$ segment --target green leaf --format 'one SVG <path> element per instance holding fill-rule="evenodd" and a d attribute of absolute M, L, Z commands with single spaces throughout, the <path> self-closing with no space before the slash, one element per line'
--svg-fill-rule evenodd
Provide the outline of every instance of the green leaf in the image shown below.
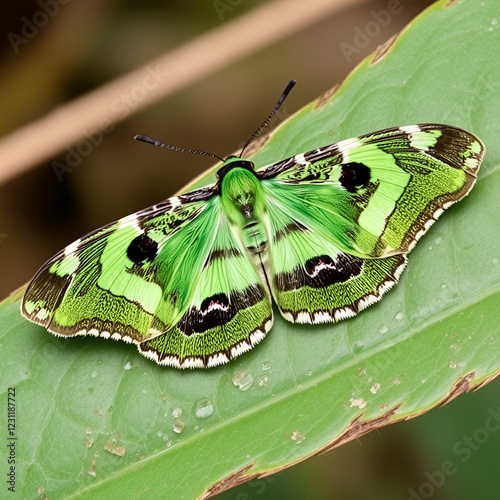
<path fill-rule="evenodd" d="M 278 318 L 270 334 L 258 347 L 222 368 L 188 372 L 162 368 L 141 357 L 132 345 L 93 338 L 58 339 L 19 316 L 19 293 L 0 305 L 2 407 L 7 408 L 7 387 L 16 389 L 16 491 L 23 499 L 45 494 L 50 498 L 135 498 L 145 492 L 151 498 L 195 498 L 208 490 L 212 494 L 272 470 L 283 468 L 384 425 L 418 415 L 492 379 L 499 371 L 500 236 L 497 230 L 500 186 L 500 124 L 500 69 L 491 48 L 500 44 L 496 1 L 440 1 L 416 19 L 394 42 L 363 62 L 334 93 L 310 105 L 288 120 L 252 158 L 259 166 L 319 146 L 391 126 L 427 122 L 449 123 L 473 132 L 485 142 L 486 156 L 476 186 L 465 200 L 450 209 L 416 246 L 399 284 L 383 300 L 355 318 L 335 325 L 307 326 L 292 325 Z M 6 454 L 0 455 L 0 470 L 7 471 Z"/>

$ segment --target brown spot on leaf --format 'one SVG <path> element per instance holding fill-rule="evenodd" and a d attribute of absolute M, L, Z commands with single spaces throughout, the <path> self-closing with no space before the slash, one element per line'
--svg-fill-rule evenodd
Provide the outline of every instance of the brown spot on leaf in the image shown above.
<path fill-rule="evenodd" d="M 269 132 L 271 133 L 263 134 L 259 135 L 245 150 L 245 157 L 251 156 L 257 152 L 267 144 L 273 132 Z"/>
<path fill-rule="evenodd" d="M 262 476 L 258 474 L 252 474 L 246 475 L 246 472 L 252 468 L 254 464 L 249 465 L 244 467 L 230 475 L 222 479 L 207 489 L 203 495 L 198 500 L 206 500 L 229 489 L 244 483 Z"/>
<path fill-rule="evenodd" d="M 96 474 L 95 464 L 96 466 L 96 461 L 97 460 L 93 459 L 90 465 L 88 472 L 88 474 L 94 477 L 96 477 L 97 473 Z"/>
<path fill-rule="evenodd" d="M 41 500 L 48 500 L 48 498 L 45 494 L 45 488 L 41 486 L 38 486 L 35 491 L 36 491 L 36 493 Z"/>
<path fill-rule="evenodd" d="M 475 371 L 472 371 L 459 379 L 453 386 L 448 393 L 436 406 L 442 406 L 454 399 L 461 394 L 472 390 L 471 383 L 476 375 Z"/>
<path fill-rule="evenodd" d="M 110 453 L 123 457 L 124 456 L 126 452 L 126 448 L 123 446 L 119 446 L 116 439 L 112 438 L 111 438 L 104 444 L 104 449 Z"/>
<path fill-rule="evenodd" d="M 313 109 L 319 109 L 328 104 L 333 96 L 338 90 L 341 86 L 341 83 L 338 83 L 322 94 L 317 100 L 315 105 Z"/>
<path fill-rule="evenodd" d="M 456 3 L 458 3 L 459 0 L 448 0 L 444 6 L 444 8 L 446 8 L 450 7 Z"/>
<path fill-rule="evenodd" d="M 399 404 L 394 407 L 379 417 L 368 420 L 361 420 L 364 414 L 364 412 L 358 415 L 340 435 L 335 439 L 314 453 L 316 455 L 326 453 L 337 447 L 350 441 L 358 438 L 369 432 L 394 422 L 391 419 L 403 404 Z"/>
<path fill-rule="evenodd" d="M 389 52 L 399 36 L 399 32 L 388 39 L 385 43 L 381 45 L 375 50 L 373 54 L 373 58 L 369 66 L 373 66 L 382 60 Z"/>

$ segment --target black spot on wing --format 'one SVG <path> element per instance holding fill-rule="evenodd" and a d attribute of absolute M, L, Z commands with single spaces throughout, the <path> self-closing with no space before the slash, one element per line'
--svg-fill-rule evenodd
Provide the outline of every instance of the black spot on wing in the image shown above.
<path fill-rule="evenodd" d="M 369 167 L 362 163 L 358 162 L 350 162 L 341 164 L 341 174 L 339 181 L 346 190 L 352 193 L 357 193 L 358 189 L 366 187 L 370 180 L 370 171 Z"/>
<path fill-rule="evenodd" d="M 288 291 L 297 289 L 306 286 L 313 288 L 322 288 L 337 283 L 345 282 L 361 274 L 363 267 L 363 260 L 357 257 L 347 254 L 340 254 L 334 259 L 327 255 L 322 255 L 314 257 L 306 261 L 303 266 L 297 266 L 293 271 L 286 273 L 277 273 L 275 277 L 275 283 L 279 291 Z"/>
<path fill-rule="evenodd" d="M 152 239 L 145 234 L 143 234 L 138 236 L 132 240 L 127 249 L 127 256 L 132 262 L 137 263 L 142 263 L 146 261 L 150 262 L 154 260 L 157 254 L 158 250 L 158 244 Z"/>
<path fill-rule="evenodd" d="M 264 299 L 264 293 L 262 288 L 259 284 L 255 284 L 242 291 L 232 291 L 229 298 L 226 294 L 216 294 L 210 297 L 204 299 L 199 308 L 194 306 L 187 311 L 177 325 L 177 327 L 184 335 L 189 336 L 198 333 L 202 333 L 208 330 L 225 324 L 232 320 L 239 311 L 251 307 Z"/>

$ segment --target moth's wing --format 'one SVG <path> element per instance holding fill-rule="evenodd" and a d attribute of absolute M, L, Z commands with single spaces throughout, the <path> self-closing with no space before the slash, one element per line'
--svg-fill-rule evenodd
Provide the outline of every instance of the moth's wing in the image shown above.
<path fill-rule="evenodd" d="M 204 189 L 191 193 L 190 201 L 173 198 L 109 224 L 80 238 L 48 260 L 40 269 L 30 283 L 24 296 L 21 311 L 28 319 L 43 326 L 53 333 L 64 336 L 83 335 L 90 334 L 129 341 L 139 341 L 152 336 L 150 329 L 155 327 L 154 321 L 159 310 L 166 325 L 173 321 L 175 308 L 172 300 L 166 296 L 166 304 L 161 303 L 168 291 L 164 274 L 159 272 L 166 267 L 158 262 L 157 255 L 165 243 L 202 214 L 213 195 L 213 190 Z M 141 239 L 145 233 L 149 239 Z"/>
<path fill-rule="evenodd" d="M 220 197 L 214 197 L 197 228 L 196 221 L 189 226 L 190 232 L 179 232 L 162 250 L 168 254 L 178 252 L 178 261 L 183 263 L 177 274 L 172 290 L 180 290 L 188 275 L 191 283 L 190 293 L 178 298 L 181 303 L 173 327 L 164 333 L 139 344 L 139 352 L 160 364 L 183 368 L 208 367 L 222 364 L 250 349 L 262 340 L 271 327 L 273 320 L 271 299 L 256 267 L 250 259 L 244 246 L 220 207 Z M 189 261 L 184 249 L 194 244 L 201 246 L 191 255 L 197 262 Z"/>
<path fill-rule="evenodd" d="M 213 247 L 232 250 L 232 244 L 238 240 L 225 233 L 226 239 L 221 239 L 216 221 L 221 212 L 219 198 L 211 188 L 204 188 L 166 201 L 101 228 L 76 241 L 47 262 L 40 270 L 29 285 L 23 300 L 22 312 L 30 320 L 46 327 L 50 331 L 61 336 L 90 335 L 123 340 L 139 344 L 155 337 L 175 336 L 176 341 L 171 340 L 174 351 L 155 356 L 152 348 L 146 349 L 148 356 L 160 362 L 184 367 L 183 362 L 196 358 L 195 365 L 224 363 L 225 357 L 218 355 L 221 345 L 232 357 L 246 350 L 243 340 L 250 337 L 250 345 L 254 344 L 262 337 L 252 331 L 242 330 L 233 350 L 231 342 L 238 336 L 225 333 L 249 307 L 253 311 L 257 302 L 261 310 L 266 310 L 266 320 L 271 307 L 267 295 L 263 294 L 259 303 L 257 296 L 263 285 L 251 262 L 238 263 L 240 271 L 247 273 L 248 286 L 242 290 L 233 273 L 227 281 L 233 280 L 235 293 L 240 292 L 239 302 L 232 300 L 231 305 L 234 315 L 221 317 L 221 325 L 201 332 L 195 329 L 189 334 L 182 334 L 178 327 L 193 303 L 201 305 L 204 299 L 201 279 L 211 267 L 205 265 Z M 220 288 L 223 294 L 227 290 L 227 282 L 220 282 L 224 274 L 212 275 L 211 291 Z M 211 310 L 207 317 L 217 320 L 217 314 Z M 228 269 L 235 266 L 231 259 L 227 259 Z M 263 322 L 269 328 L 269 321 Z"/>
<path fill-rule="evenodd" d="M 269 241 L 269 254 L 267 270 L 273 296 L 283 317 L 289 321 L 303 323 L 318 323 L 336 321 L 353 316 L 376 301 L 396 283 L 407 262 L 405 255 L 400 254 L 378 259 L 358 257 L 342 250 L 339 242 L 342 230 L 328 224 L 324 227 L 311 221 L 310 214 L 318 210 L 314 203 L 308 201 L 299 185 L 280 186 L 279 184 L 263 182 L 266 187 Z"/>
<path fill-rule="evenodd" d="M 473 186 L 483 154 L 483 146 L 475 136 L 460 129 L 442 125 L 427 124 L 389 129 L 314 150 L 266 167 L 258 172 L 268 196 L 269 266 L 274 297 L 283 315 L 291 321 L 316 323 L 341 319 L 354 314 L 381 298 L 382 294 L 394 285 L 406 263 L 406 255 L 444 209 L 463 198 Z"/>

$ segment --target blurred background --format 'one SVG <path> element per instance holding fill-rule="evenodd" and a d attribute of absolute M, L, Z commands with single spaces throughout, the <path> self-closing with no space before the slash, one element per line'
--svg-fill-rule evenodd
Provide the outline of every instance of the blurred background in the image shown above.
<path fill-rule="evenodd" d="M 287 34 L 230 61 L 218 60 L 219 53 L 202 55 L 209 68 L 199 72 L 191 59 L 181 59 L 163 75 L 151 61 L 213 32 L 223 30 L 275 2 L 251 0 L 178 1 L 98 0 L 75 2 L 59 0 L 4 2 L 1 19 L 0 141 L 0 267 L 0 298 L 26 283 L 46 259 L 78 237 L 99 226 L 167 198 L 212 164 L 211 159 L 155 149 L 131 139 L 139 132 L 176 145 L 207 150 L 223 157 L 237 150 L 267 115 L 288 79 L 299 80 L 283 110 L 286 117 L 343 80 L 359 61 L 407 24 L 432 2 L 425 0 L 331 1 L 327 13 L 307 21 L 312 2 L 281 1 L 281 15 L 275 17 L 276 32 L 285 18 L 303 8 L 303 20 Z M 222 499 L 327 498 L 356 499 L 431 498 L 440 499 L 497 498 L 499 431 L 480 432 L 495 415 L 500 430 L 499 381 L 410 422 L 391 426 L 270 477 L 251 482 L 218 496 Z M 100 129 L 81 127 L 78 140 L 64 143 L 49 154 L 38 154 L 43 145 L 65 132 L 64 125 L 41 139 L 36 130 L 43 130 L 45 119 L 59 112 L 68 103 L 140 67 L 149 67 L 149 83 L 158 87 L 180 70 L 194 73 L 186 83 L 146 105 L 147 97 L 138 92 L 129 96 L 117 93 L 113 113 L 104 108 L 101 116 L 121 119 Z M 8 162 L 4 143 L 25 126 L 39 123 L 41 128 L 25 130 L 18 152 L 30 152 L 35 159 L 1 177 Z M 263 36 L 258 22 L 252 28 L 256 40 Z M 380 20 L 380 11 L 390 12 L 386 22 Z"/>

